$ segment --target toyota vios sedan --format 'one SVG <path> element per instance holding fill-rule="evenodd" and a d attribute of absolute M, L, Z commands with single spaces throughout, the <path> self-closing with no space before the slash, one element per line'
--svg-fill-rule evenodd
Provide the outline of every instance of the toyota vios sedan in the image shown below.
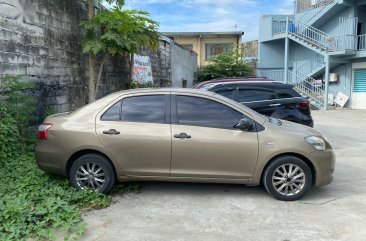
<path fill-rule="evenodd" d="M 111 189 L 115 181 L 126 181 L 139 180 L 193 182 L 231 183 L 253 185 L 263 184 L 267 191 L 278 199 L 286 201 L 296 200 L 304 196 L 313 185 L 318 186 L 328 185 L 332 180 L 335 164 L 335 158 L 330 144 L 320 132 L 302 125 L 263 116 L 234 101 L 214 93 L 198 90 L 176 89 L 140 89 L 119 92 L 107 96 L 72 113 L 65 113 L 49 116 L 39 128 L 39 139 L 36 149 L 36 157 L 39 167 L 48 172 L 68 177 L 72 186 L 78 189 L 90 189 L 106 193 Z"/>

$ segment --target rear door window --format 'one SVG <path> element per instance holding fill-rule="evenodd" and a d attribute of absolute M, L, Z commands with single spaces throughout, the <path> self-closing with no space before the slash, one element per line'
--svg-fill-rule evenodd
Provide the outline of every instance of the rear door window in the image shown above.
<path fill-rule="evenodd" d="M 122 104 L 121 120 L 128 122 L 133 122 L 156 123 L 165 123 L 165 95 L 152 95 L 150 96 L 138 96 L 130 97 L 123 99 Z"/>
<path fill-rule="evenodd" d="M 242 103 L 243 102 L 250 102 L 267 100 L 271 100 L 276 99 L 275 93 L 273 91 L 256 89 L 239 89 L 238 92 L 237 97 L 237 101 Z"/>
<path fill-rule="evenodd" d="M 150 95 L 148 96 L 138 96 L 128 97 L 118 102 L 111 107 L 102 115 L 101 120 L 106 121 L 121 121 L 132 122 L 155 123 L 165 123 L 166 116 L 165 107 L 165 95 Z"/>

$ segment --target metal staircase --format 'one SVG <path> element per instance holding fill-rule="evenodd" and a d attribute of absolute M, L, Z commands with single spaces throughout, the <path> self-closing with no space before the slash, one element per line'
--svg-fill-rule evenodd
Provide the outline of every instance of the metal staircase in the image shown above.
<path fill-rule="evenodd" d="M 317 80 L 313 77 L 320 74 L 325 68 L 324 56 L 317 54 L 300 66 L 288 72 L 288 77 L 287 82 L 293 84 L 298 92 L 305 98 L 309 99 L 311 105 L 317 109 L 321 109 L 324 105 L 325 87 L 324 83 L 320 80 Z M 334 100 L 335 94 L 328 90 L 328 104 L 333 104 Z"/>
<path fill-rule="evenodd" d="M 296 21 L 287 17 L 287 19 L 273 21 L 272 32 L 273 39 L 288 38 L 309 49 L 313 50 L 317 55 L 302 65 L 291 70 L 284 70 L 284 80 L 294 85 L 298 92 L 310 100 L 310 102 L 314 107 L 319 108 L 325 107 L 325 98 L 329 99 L 328 103 L 333 104 L 334 93 L 329 93 L 326 97 L 325 84 L 321 81 L 314 79 L 314 76 L 319 76 L 326 68 L 325 57 L 332 55 L 354 55 L 358 49 L 366 48 L 364 42 L 365 37 L 355 35 L 356 23 L 356 18 L 351 18 L 343 17 L 339 18 L 340 28 L 339 35 L 335 36 L 324 32 L 311 25 L 311 22 L 314 22 L 336 5 L 338 5 L 343 0 L 297 0 L 297 8 Z M 305 12 L 302 15 L 301 11 Z"/>
<path fill-rule="evenodd" d="M 286 82 L 295 86 L 295 88 L 304 98 L 308 99 L 310 103 L 313 107 L 317 109 L 321 109 L 324 105 L 325 85 L 320 81 L 315 79 L 314 76 L 318 75 L 325 68 L 324 55 L 316 54 L 309 60 L 304 63 L 298 67 L 293 68 L 292 70 L 288 70 L 287 80 Z M 284 78 L 284 70 L 270 70 L 268 71 L 259 71 L 258 74 L 260 76 L 266 77 L 273 80 L 283 82 Z M 334 96 L 331 92 L 330 96 Z M 332 103 L 332 99 L 328 102 Z"/>
<path fill-rule="evenodd" d="M 312 57 L 312 58 L 301 65 L 294 70 L 296 74 L 303 76 L 310 76 L 312 77 L 320 73 L 325 67 L 324 56 L 319 54 L 317 54 Z"/>
<path fill-rule="evenodd" d="M 301 22 L 306 23 L 309 25 L 312 25 L 331 9 L 337 5 L 338 5 L 338 1 L 334 0 L 297 0 L 296 3 L 296 16 L 297 16 L 296 20 Z"/>
<path fill-rule="evenodd" d="M 318 53 L 323 54 L 336 51 L 341 50 L 339 44 L 338 37 L 328 34 L 320 30 L 309 25 L 303 23 L 299 21 L 296 22 L 292 20 L 288 19 L 288 37 L 297 42 L 313 50 Z"/>
<path fill-rule="evenodd" d="M 287 82 L 295 86 L 295 88 L 304 98 L 308 99 L 311 105 L 317 109 L 321 109 L 324 105 L 325 87 L 324 83 L 320 82 L 319 84 L 315 84 L 318 82 L 315 79 L 310 76 L 303 75 L 295 72 L 296 71 L 292 71 L 288 70 L 288 78 Z"/>

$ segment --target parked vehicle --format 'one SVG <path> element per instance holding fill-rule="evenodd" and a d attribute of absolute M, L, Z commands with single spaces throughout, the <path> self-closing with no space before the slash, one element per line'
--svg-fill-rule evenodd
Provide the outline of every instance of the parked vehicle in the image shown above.
<path fill-rule="evenodd" d="M 65 113 L 49 116 L 39 128 L 39 140 L 35 151 L 38 166 L 48 172 L 69 177 L 72 186 L 78 189 L 91 189 L 106 193 L 111 189 L 115 181 L 149 180 L 164 181 L 231 183 L 254 185 L 263 184 L 269 193 L 281 200 L 290 201 L 299 199 L 307 193 L 312 185 L 321 186 L 329 184 L 332 180 L 335 166 L 335 158 L 330 144 L 322 134 L 311 128 L 301 125 L 264 116 L 234 101 L 211 92 L 191 89 L 136 89 L 111 94 L 72 113 Z"/>
<path fill-rule="evenodd" d="M 294 90 L 292 85 L 284 84 L 263 78 L 246 78 L 242 79 L 222 79 L 204 82 L 199 84 L 194 87 L 195 88 L 214 92 L 236 101 L 258 112 L 258 113 L 272 117 L 290 121 L 308 126 L 313 127 L 313 120 L 311 114 L 310 105 L 309 101 L 302 97 L 299 93 Z"/>

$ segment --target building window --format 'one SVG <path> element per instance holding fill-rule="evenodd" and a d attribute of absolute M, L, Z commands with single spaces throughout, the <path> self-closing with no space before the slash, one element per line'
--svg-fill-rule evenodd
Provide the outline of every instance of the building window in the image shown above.
<path fill-rule="evenodd" d="M 205 53 L 206 60 L 208 60 L 217 55 L 218 55 L 229 52 L 233 49 L 233 44 L 231 43 L 208 43 L 210 44 L 206 44 Z"/>
<path fill-rule="evenodd" d="M 181 44 L 182 48 L 183 46 L 184 48 L 192 51 L 193 49 L 193 44 Z"/>

